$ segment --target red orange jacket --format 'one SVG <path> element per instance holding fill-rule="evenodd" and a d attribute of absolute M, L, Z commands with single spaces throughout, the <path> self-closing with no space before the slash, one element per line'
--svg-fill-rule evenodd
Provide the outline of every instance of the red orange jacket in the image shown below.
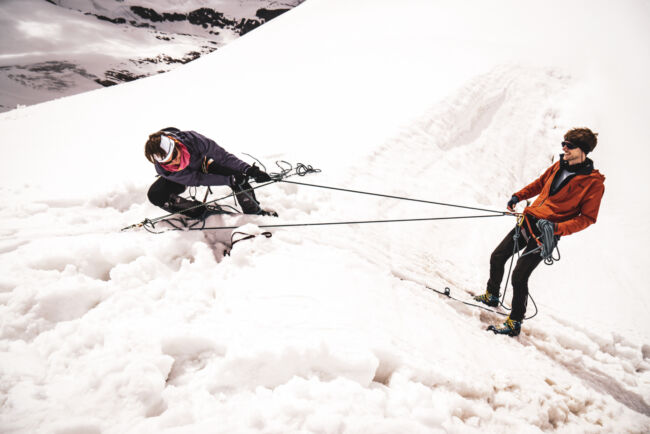
<path fill-rule="evenodd" d="M 525 208 L 524 213 L 542 219 L 557 223 L 555 235 L 568 235 L 579 231 L 596 222 L 601 201 L 604 191 L 604 183 L 605 177 L 599 171 L 594 169 L 591 160 L 587 159 L 588 166 L 590 170 L 578 172 L 554 194 L 550 193 L 553 180 L 560 169 L 562 158 L 543 173 L 538 179 L 514 194 L 520 201 L 539 195 L 533 204 Z"/>

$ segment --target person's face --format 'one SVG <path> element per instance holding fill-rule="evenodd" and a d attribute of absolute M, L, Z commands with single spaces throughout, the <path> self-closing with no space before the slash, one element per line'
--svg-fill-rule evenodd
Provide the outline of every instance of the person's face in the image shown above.
<path fill-rule="evenodd" d="M 173 151 L 172 152 L 172 158 L 169 163 L 166 164 L 170 165 L 177 165 L 180 163 L 181 155 L 181 154 L 176 146 L 175 146 Z"/>
<path fill-rule="evenodd" d="M 181 154 L 175 144 L 174 146 L 174 150 L 172 151 L 172 155 L 170 160 L 165 162 L 161 162 L 160 164 L 167 165 L 176 165 L 180 164 Z"/>
<path fill-rule="evenodd" d="M 572 145 L 568 142 L 564 141 L 562 144 L 562 148 L 564 152 L 564 160 L 570 165 L 576 164 L 580 163 L 585 160 L 586 156 L 583 151 L 579 148 Z"/>

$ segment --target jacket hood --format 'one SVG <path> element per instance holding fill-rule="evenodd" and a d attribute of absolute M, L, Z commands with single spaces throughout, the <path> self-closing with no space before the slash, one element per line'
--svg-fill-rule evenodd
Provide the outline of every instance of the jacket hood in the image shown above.
<path fill-rule="evenodd" d="M 600 179 L 600 181 L 604 183 L 605 179 L 606 179 L 604 175 L 599 172 L 599 171 L 595 169 L 591 172 L 590 176 L 596 178 Z"/>

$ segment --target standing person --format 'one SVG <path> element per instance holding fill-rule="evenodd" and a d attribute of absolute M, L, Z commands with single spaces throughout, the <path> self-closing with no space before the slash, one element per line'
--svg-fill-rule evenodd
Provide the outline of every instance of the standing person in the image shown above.
<path fill-rule="evenodd" d="M 150 135 L 145 145 L 145 157 L 155 166 L 155 170 L 160 176 L 151 186 L 148 192 L 150 202 L 170 213 L 180 213 L 192 218 L 200 219 L 206 216 L 206 208 L 201 202 L 184 198 L 179 195 L 189 186 L 198 186 L 227 185 L 231 187 L 244 213 L 267 215 L 274 214 L 262 209 L 248 181 L 249 176 L 257 182 L 269 182 L 273 179 L 255 165 L 251 166 L 229 153 L 210 139 L 194 131 L 181 131 L 176 128 L 166 128 Z"/>
<path fill-rule="evenodd" d="M 525 248 L 524 253 L 518 259 L 512 275 L 513 294 L 511 314 L 502 326 L 489 328 L 496 333 L 517 336 L 520 332 L 526 309 L 528 294 L 528 278 L 543 258 L 538 253 L 526 254 L 538 247 L 541 231 L 551 231 L 556 236 L 569 235 L 579 231 L 596 222 L 602 196 L 604 192 L 604 176 L 594 169 L 593 161 L 586 155 L 596 147 L 597 135 L 587 128 L 577 128 L 569 130 L 565 135 L 559 160 L 550 167 L 536 180 L 513 195 L 506 205 L 511 212 L 518 202 L 539 195 L 532 205 L 525 207 L 521 223 L 512 230 L 495 249 L 490 258 L 490 274 L 485 294 L 473 297 L 477 301 L 496 308 L 499 304 L 499 291 L 504 272 L 504 267 L 509 258 L 515 254 L 515 246 L 514 235 L 519 231 L 524 241 L 518 248 Z"/>

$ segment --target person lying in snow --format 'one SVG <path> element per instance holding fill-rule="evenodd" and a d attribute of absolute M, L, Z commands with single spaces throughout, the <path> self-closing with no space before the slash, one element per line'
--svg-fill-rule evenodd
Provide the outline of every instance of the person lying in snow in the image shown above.
<path fill-rule="evenodd" d="M 247 164 L 223 149 L 212 140 L 194 131 L 183 131 L 169 127 L 150 135 L 145 145 L 145 157 L 155 166 L 155 170 L 161 176 L 151 185 L 147 195 L 151 203 L 170 213 L 181 213 L 189 217 L 199 219 L 206 215 L 206 209 L 201 202 L 184 198 L 179 196 L 189 186 L 229 185 L 244 213 L 267 215 L 271 214 L 261 208 L 248 181 L 249 176 L 257 182 L 270 182 L 272 178 L 256 166 Z"/>
<path fill-rule="evenodd" d="M 579 231 L 596 222 L 602 197 L 604 193 L 604 176 L 594 169 L 593 161 L 585 156 L 597 146 L 597 135 L 587 128 L 574 128 L 565 133 L 562 145 L 563 153 L 558 161 L 546 170 L 541 177 L 513 195 L 506 205 L 511 212 L 515 204 L 523 200 L 539 195 L 532 205 L 525 208 L 523 213 L 524 217 L 519 225 L 512 230 L 495 249 L 490 258 L 490 274 L 485 294 L 475 297 L 476 301 L 495 307 L 499 305 L 499 289 L 503 277 L 505 264 L 514 253 L 515 242 L 513 236 L 519 230 L 525 242 L 520 244 L 520 249 L 525 247 L 524 254 L 518 259 L 512 275 L 513 295 L 511 313 L 502 327 L 490 327 L 496 333 L 517 336 L 520 332 L 526 309 L 528 294 L 528 280 L 532 272 L 543 259 L 539 253 L 522 256 L 539 246 L 535 238 L 540 238 L 541 230 L 548 230 L 557 236 L 568 235 Z"/>

